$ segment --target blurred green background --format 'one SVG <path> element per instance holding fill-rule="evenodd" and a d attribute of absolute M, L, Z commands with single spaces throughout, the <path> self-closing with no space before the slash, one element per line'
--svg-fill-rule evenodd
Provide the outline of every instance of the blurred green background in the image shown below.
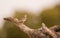
<path fill-rule="evenodd" d="M 16 18 L 20 19 L 24 14 L 27 14 L 28 17 L 26 18 L 28 18 L 26 22 L 25 21 L 25 25 L 31 28 L 36 29 L 41 27 L 41 23 L 43 22 L 49 27 L 53 26 L 54 25 L 60 25 L 60 5 L 56 5 L 54 8 L 43 10 L 40 14 L 36 15 L 32 14 L 34 13 L 29 12 L 29 13 L 26 11 L 16 11 L 13 17 Z M 4 24 L 3 30 L 0 30 L 0 38 L 29 38 L 27 34 L 24 33 L 24 32 L 19 29 L 19 27 L 18 27 L 14 24 L 10 22 L 6 21 Z"/>

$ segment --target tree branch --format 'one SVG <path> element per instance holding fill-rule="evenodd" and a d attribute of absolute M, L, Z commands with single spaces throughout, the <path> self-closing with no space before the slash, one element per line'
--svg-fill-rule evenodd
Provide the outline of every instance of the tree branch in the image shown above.
<path fill-rule="evenodd" d="M 58 38 L 57 37 L 56 33 L 52 30 L 48 29 L 44 23 L 42 23 L 42 29 L 44 33 L 45 31 L 45 33 L 50 35 L 54 38 Z"/>
<path fill-rule="evenodd" d="M 60 27 L 58 26 L 57 25 L 52 27 L 48 28 L 47 27 L 44 23 L 42 23 L 42 27 L 38 29 L 32 29 L 26 26 L 24 23 L 27 19 L 27 15 L 25 15 L 21 18 L 21 20 L 16 19 L 18 18 L 7 17 L 9 18 L 5 18 L 3 19 L 14 23 L 17 25 L 15 26 L 17 26 L 23 31 L 28 34 L 31 38 L 45 38 L 49 38 L 49 36 L 47 37 L 46 34 L 47 34 L 53 37 L 54 38 L 58 38 L 57 35 L 59 35 L 60 37 L 60 33 L 59 30 L 60 32 Z"/>
<path fill-rule="evenodd" d="M 21 19 L 21 20 L 16 19 L 18 18 L 7 17 L 9 18 L 5 18 L 3 19 L 14 23 L 17 25 L 15 26 L 17 26 L 23 31 L 26 33 L 30 33 L 29 32 L 34 30 L 30 28 L 25 25 L 24 22 L 26 21 L 27 17 L 27 15 L 24 15 Z"/>

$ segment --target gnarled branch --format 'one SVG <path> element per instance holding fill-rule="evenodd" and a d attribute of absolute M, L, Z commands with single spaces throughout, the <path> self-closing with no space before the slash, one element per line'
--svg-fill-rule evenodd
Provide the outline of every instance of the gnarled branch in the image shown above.
<path fill-rule="evenodd" d="M 7 17 L 9 18 L 5 18 L 3 19 L 14 23 L 17 25 L 15 26 L 17 26 L 23 31 L 29 35 L 30 37 L 30 38 L 49 38 L 49 36 L 47 37 L 46 34 L 50 35 L 51 36 L 54 38 L 58 38 L 57 34 L 58 35 L 60 36 L 60 32 L 56 32 L 59 30 L 60 30 L 60 27 L 58 26 L 57 25 L 50 28 L 47 28 L 45 24 L 43 23 L 42 22 L 42 27 L 38 29 L 32 29 L 26 26 L 24 23 L 27 19 L 27 15 L 24 15 L 21 20 L 16 19 L 18 18 Z M 60 38 L 60 37 L 59 36 L 59 38 Z"/>

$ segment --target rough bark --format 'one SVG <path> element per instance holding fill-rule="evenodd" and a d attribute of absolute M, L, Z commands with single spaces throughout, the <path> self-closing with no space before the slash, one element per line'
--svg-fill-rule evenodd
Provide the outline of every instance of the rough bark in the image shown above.
<path fill-rule="evenodd" d="M 32 29 L 26 26 L 24 23 L 27 19 L 27 15 L 24 15 L 22 19 L 20 20 L 19 20 L 16 18 L 10 18 L 12 17 L 5 18 L 3 19 L 14 23 L 15 23 L 17 27 L 18 26 L 23 32 L 27 33 L 30 38 L 60 38 L 60 27 L 57 25 L 53 26 L 49 28 L 47 28 L 47 26 L 43 23 L 42 22 L 42 27 L 38 29 Z"/>

